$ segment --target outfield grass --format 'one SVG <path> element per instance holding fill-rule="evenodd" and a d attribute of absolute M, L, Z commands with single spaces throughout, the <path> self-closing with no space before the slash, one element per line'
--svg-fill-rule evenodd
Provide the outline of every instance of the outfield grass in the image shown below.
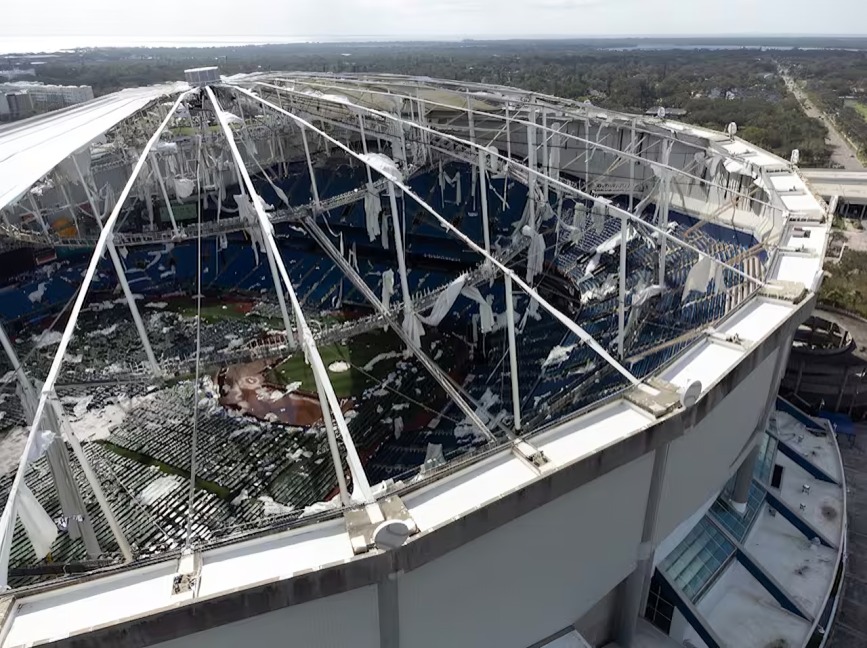
<path fill-rule="evenodd" d="M 381 331 L 377 331 L 349 339 L 346 344 L 339 343 L 318 347 L 321 356 L 337 396 L 343 398 L 359 395 L 364 390 L 389 374 L 394 368 L 399 358 L 395 357 L 386 358 L 379 361 L 367 372 L 360 369 L 379 354 L 397 351 L 401 348 L 397 337 Z M 315 383 L 312 371 L 305 361 L 303 354 L 299 352 L 292 355 L 274 369 L 270 378 L 278 384 L 284 386 L 301 380 L 301 390 L 315 392 Z M 351 369 L 342 372 L 329 370 L 329 366 L 337 362 L 347 362 Z"/>

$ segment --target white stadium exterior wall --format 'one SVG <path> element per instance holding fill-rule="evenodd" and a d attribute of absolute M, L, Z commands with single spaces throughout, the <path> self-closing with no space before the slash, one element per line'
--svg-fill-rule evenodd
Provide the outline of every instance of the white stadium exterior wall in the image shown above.
<path fill-rule="evenodd" d="M 577 621 L 634 569 L 644 515 L 653 462 L 649 453 L 424 566 L 399 576 L 400 648 L 440 648 L 444 646 L 496 646 L 500 648 L 523 648 Z"/>
<path fill-rule="evenodd" d="M 765 407 L 774 390 L 773 381 L 779 349 L 775 349 L 695 427 L 671 443 L 662 489 L 656 533 L 656 543 L 665 538 L 684 520 L 688 518 L 719 491 L 732 474 L 736 471 L 746 445 L 763 415 Z"/>
<path fill-rule="evenodd" d="M 211 648 L 285 648 L 289 647 L 308 648 L 380 648 L 377 606 L 377 586 L 368 586 L 303 604 L 284 608 L 156 645 L 157 648 L 196 648 L 204 646 Z"/>

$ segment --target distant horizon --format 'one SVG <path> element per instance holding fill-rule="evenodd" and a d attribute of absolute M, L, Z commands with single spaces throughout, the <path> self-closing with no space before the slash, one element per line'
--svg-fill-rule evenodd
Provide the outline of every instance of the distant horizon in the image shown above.
<path fill-rule="evenodd" d="M 808 39 L 813 41 L 847 39 L 867 39 L 867 34 L 829 34 L 751 33 L 689 34 L 680 33 L 658 34 L 551 35 L 482 34 L 454 35 L 416 35 L 399 38 L 392 35 L 362 34 L 350 35 L 324 34 L 299 35 L 217 36 L 194 36 L 190 37 L 168 36 L 145 37 L 88 35 L 66 36 L 5 36 L 0 43 L 0 55 L 25 54 L 50 54 L 64 51 L 82 49 L 143 48 L 203 48 L 260 46 L 267 45 L 343 44 L 390 43 L 405 43 L 481 41 L 599 41 L 632 39 L 637 40 L 705 40 L 724 39 L 728 40 L 785 39 Z"/>

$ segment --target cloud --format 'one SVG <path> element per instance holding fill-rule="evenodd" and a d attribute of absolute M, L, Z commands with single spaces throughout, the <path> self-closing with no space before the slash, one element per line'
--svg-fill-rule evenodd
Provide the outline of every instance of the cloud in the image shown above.
<path fill-rule="evenodd" d="M 549 10 L 560 10 L 565 11 L 601 5 L 611 5 L 616 0 L 530 0 L 531 6 Z"/>
<path fill-rule="evenodd" d="M 689 0 L 488 0 L 297 0 L 282 3 L 271 0 L 245 0 L 240 6 L 233 0 L 150 0 L 144 3 L 118 2 L 114 0 L 41 0 L 39 20 L 34 20 L 32 4 L 7 1 L 0 24 L 0 50 L 10 42 L 30 38 L 78 39 L 79 45 L 94 44 L 110 35 L 117 45 L 125 39 L 158 41 L 165 37 L 195 41 L 291 40 L 371 38 L 400 40 L 445 37 L 518 38 L 522 37 L 607 35 L 820 34 L 839 28 L 828 17 L 847 16 L 845 26 L 857 26 L 863 33 L 867 27 L 867 2 L 860 0 L 762 0 L 728 0 L 724 3 Z M 202 16 L 230 16 L 232 20 L 201 20 Z"/>

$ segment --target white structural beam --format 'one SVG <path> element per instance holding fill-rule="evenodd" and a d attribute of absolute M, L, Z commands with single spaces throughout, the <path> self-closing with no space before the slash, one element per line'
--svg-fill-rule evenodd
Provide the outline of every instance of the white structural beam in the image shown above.
<path fill-rule="evenodd" d="M 417 345 L 418 341 L 412 336 L 417 326 L 413 319 L 415 317 L 408 280 L 408 276 L 405 258 L 403 235 L 400 220 L 398 216 L 398 209 L 394 187 L 394 182 L 389 181 L 389 198 L 392 215 L 392 225 L 402 292 L 404 319 L 404 328 Z"/>
<path fill-rule="evenodd" d="M 416 343 L 400 324 L 396 323 L 388 310 L 359 274 L 339 252 L 312 219 L 308 219 L 308 230 L 313 237 L 317 239 L 325 251 L 335 262 L 358 290 L 379 313 L 396 334 L 403 340 L 407 347 L 418 359 L 473 425 L 488 439 L 494 441 L 496 438 L 478 416 L 470 405 L 459 392 L 449 377 Z"/>
<path fill-rule="evenodd" d="M 512 157 L 512 149 L 510 109 L 509 105 L 505 104 L 505 118 L 506 140 L 506 157 L 511 160 Z M 502 210 L 506 210 L 509 181 L 508 167 L 507 167 L 504 174 L 504 183 L 502 199 Z"/>
<path fill-rule="evenodd" d="M 633 214 L 635 180 L 636 160 L 634 156 L 629 158 L 630 188 L 628 210 Z M 636 153 L 636 128 L 635 121 L 633 118 L 630 133 L 630 153 Z"/>
<path fill-rule="evenodd" d="M 310 178 L 312 194 L 316 208 L 318 208 L 320 204 L 320 197 L 316 178 L 310 152 L 306 130 L 301 128 L 301 132 L 306 161 Z"/>
<path fill-rule="evenodd" d="M 659 227 L 661 231 L 668 231 L 669 207 L 671 200 L 671 175 L 667 170 L 669 160 L 672 147 L 672 142 L 667 142 L 663 145 L 662 152 L 662 158 L 666 168 L 661 173 L 661 182 L 660 191 L 661 205 L 659 205 L 660 220 L 659 221 Z M 658 259 L 659 267 L 658 285 L 665 286 L 665 275 L 667 251 L 667 237 L 660 237 L 659 244 L 659 257 Z"/>
<path fill-rule="evenodd" d="M 285 293 L 281 283 L 278 267 L 275 261 L 274 256 L 270 247 L 266 245 L 265 250 L 270 272 L 276 291 L 282 319 L 287 338 L 287 344 L 290 349 L 296 349 L 296 342 L 291 320 L 285 297 Z"/>
<path fill-rule="evenodd" d="M 73 221 L 77 237 L 80 235 L 79 223 L 77 217 L 76 210 L 68 193 L 64 183 L 58 183 L 68 211 Z"/>
<path fill-rule="evenodd" d="M 336 476 L 338 483 L 338 490 L 342 506 L 347 507 L 351 505 L 351 498 L 348 488 L 334 428 L 333 417 L 325 392 L 325 388 L 319 376 L 314 372 L 314 379 L 321 411 L 330 453 Z"/>
<path fill-rule="evenodd" d="M 172 206 L 157 160 L 152 158 L 150 163 L 152 170 L 156 177 L 162 194 L 171 223 L 173 231 L 176 235 L 178 232 L 178 228 Z"/>
<path fill-rule="evenodd" d="M 709 257 L 734 273 L 750 281 L 764 285 L 764 283 L 733 266 L 718 261 L 711 255 L 679 239 L 656 225 L 643 220 L 634 214 L 622 209 L 599 197 L 558 179 L 549 179 L 550 184 L 564 191 L 565 194 L 575 196 L 608 207 L 610 212 L 618 215 L 625 214 L 628 218 L 638 222 L 644 227 L 703 257 Z M 459 144 L 469 149 L 477 150 L 482 147 L 457 136 L 437 131 L 429 127 L 414 123 L 390 113 L 369 108 L 353 103 L 354 109 L 384 118 L 399 121 L 421 131 L 430 133 L 445 140 Z M 507 173 L 510 166 L 522 170 L 535 179 L 544 177 L 544 172 L 506 157 L 498 152 L 490 151 L 490 156 L 501 160 L 506 166 Z M 255 101 L 260 102 L 282 112 L 293 119 L 301 119 L 296 116 L 281 109 L 272 103 L 239 86 L 233 86 Z M 321 101 L 346 105 L 344 101 L 322 95 Z M 651 166 L 666 168 L 660 163 L 642 158 L 641 162 Z M 701 178 L 689 174 L 686 176 L 709 186 L 717 186 Z M 256 82 L 257 85 L 274 89 L 279 87 L 269 83 Z M 310 98 L 302 93 L 283 88 L 279 88 L 284 91 Z M 516 122 L 532 126 L 531 122 L 516 120 Z M 562 135 L 583 141 L 563 131 Z M 628 155 L 616 149 L 610 149 L 615 153 Z M 354 157 L 358 157 L 356 153 L 350 152 Z M 600 148 L 611 148 L 600 145 Z"/>
<path fill-rule="evenodd" d="M 17 515 L 17 496 L 23 482 L 31 450 L 49 399 L 53 393 L 55 384 L 86 297 L 94 278 L 99 261 L 105 251 L 122 208 L 144 165 L 151 150 L 162 134 L 170 119 L 188 93 L 181 93 L 166 116 L 144 147 L 121 194 L 109 217 L 104 224 L 84 276 L 40 395 L 33 421 L 28 434 L 16 474 L 13 480 L 0 522 L 0 590 L 7 586 L 9 554 Z"/>
<path fill-rule="evenodd" d="M 619 263 L 618 290 L 618 328 L 617 343 L 618 357 L 622 360 L 624 356 L 625 316 L 626 292 L 627 254 L 628 228 L 628 220 L 625 216 L 621 215 L 621 233 Z"/>
<path fill-rule="evenodd" d="M 62 514 L 68 517 L 67 532 L 72 539 L 83 538 L 88 556 L 95 557 L 102 553 L 92 525 L 72 474 L 64 446 L 59 442 L 52 442 L 47 450 L 46 455 L 50 470 L 61 506 Z M 0 324 L 0 342 L 18 380 L 23 407 L 28 423 L 32 423 L 32 417 L 35 411 L 38 399 L 33 385 L 23 368 L 2 324 Z M 49 429 L 57 434 L 61 433 L 60 416 L 49 416 L 48 423 Z M 83 516 L 76 520 L 75 516 Z M 49 415 L 55 414 L 49 411 Z"/>
<path fill-rule="evenodd" d="M 526 128 L 527 132 L 528 168 L 536 172 L 537 166 L 536 123 L 535 125 L 536 115 L 535 110 L 531 108 L 530 113 L 531 118 L 529 123 Z M 537 176 L 535 172 L 528 174 L 528 195 L 527 199 L 528 213 L 528 225 L 534 234 L 536 231 L 536 184 Z M 531 282 L 533 275 L 533 269 L 528 262 L 526 272 L 527 282 Z"/>
<path fill-rule="evenodd" d="M 413 191 L 404 182 L 394 178 L 388 178 L 391 182 L 430 214 L 448 231 L 457 237 L 476 252 L 480 254 L 507 275 L 532 298 L 541 306 L 614 368 L 632 384 L 637 386 L 640 382 L 616 360 L 591 336 L 581 327 L 551 304 L 510 269 L 460 231 Z M 316 130 L 309 122 L 252 93 L 244 88 L 236 87 L 237 90 L 252 99 L 284 114 L 300 125 Z M 370 164 L 368 159 L 347 147 L 342 143 L 321 131 L 318 131 L 343 151 L 366 165 Z M 572 187 L 564 185 L 569 191 L 573 191 Z"/>
<path fill-rule="evenodd" d="M 621 213 L 621 235 L 620 246 L 618 300 L 618 335 L 617 340 L 618 356 L 622 361 L 624 354 L 626 283 L 628 226 L 628 221 Z M 631 157 L 629 161 L 630 169 L 630 187 L 628 211 L 634 214 L 634 193 L 635 159 Z M 630 138 L 630 151 L 635 152 L 636 142 L 635 122 L 633 119 Z"/>
<path fill-rule="evenodd" d="M 133 293 L 127 280 L 124 267 L 114 244 L 112 234 L 107 243 L 107 249 L 132 316 L 149 364 L 154 375 L 158 377 L 162 375 L 162 371 L 153 351 L 150 341 Z M 80 180 L 85 190 L 91 209 L 94 218 L 101 230 L 103 227 L 101 215 L 95 198 L 91 192 L 88 184 L 74 156 L 71 157 Z"/>
<path fill-rule="evenodd" d="M 89 462 L 77 437 L 66 421 L 63 412 L 61 404 L 57 401 L 57 396 L 53 393 L 50 398 L 50 406 L 59 422 L 64 437 L 69 444 L 99 505 L 101 511 L 105 516 L 110 529 L 118 545 L 120 551 L 125 561 L 130 562 L 134 559 L 132 550 L 104 492 L 97 476 Z"/>
<path fill-rule="evenodd" d="M 513 405 L 513 414 L 515 431 L 519 432 L 522 426 L 521 419 L 521 411 L 516 342 L 515 321 L 514 300 L 512 284 L 512 280 L 508 274 L 504 275 L 505 285 L 507 326 L 509 346 L 511 388 L 511 392 Z"/>
<path fill-rule="evenodd" d="M 586 132 L 584 137 L 563 131 L 562 136 L 570 140 L 586 145 L 586 158 L 590 153 L 590 149 L 593 148 L 629 159 L 633 158 L 649 167 L 664 169 L 704 186 L 711 187 L 747 198 L 745 192 L 729 190 L 726 186 L 676 167 L 671 167 L 659 161 L 641 158 L 633 152 L 627 152 L 590 139 L 589 124 L 591 115 L 574 113 L 559 106 L 558 111 L 572 118 L 580 119 L 586 122 Z M 379 90 L 365 86 L 365 91 L 373 95 L 387 96 L 392 100 L 396 98 L 406 99 L 411 97 L 398 92 Z M 257 85 L 296 94 L 310 99 L 309 95 L 267 82 L 255 81 Z M 386 113 L 358 104 L 352 104 L 354 108 L 373 114 L 379 114 L 392 119 L 402 119 L 390 113 Z M 345 89 L 344 86 L 324 82 L 308 84 L 320 88 L 334 90 Z M 457 110 L 454 105 L 427 99 L 427 104 L 451 111 Z M 467 108 L 467 111 L 484 117 L 505 119 L 495 113 Z M 679 143 L 705 153 L 709 151 L 707 147 L 694 144 L 685 139 L 678 139 Z M 784 210 L 781 206 L 754 199 L 756 203 L 770 208 L 781 214 Z M 665 139 L 667 134 L 656 131 L 640 130 L 644 134 Z M 346 104 L 339 99 L 322 96 L 321 101 Z M 537 123 L 537 128 L 549 134 L 556 131 L 551 127 L 543 127 Z M 529 125 L 529 119 L 523 120 L 518 117 L 512 117 L 515 123 Z M 527 104 L 529 112 L 539 107 L 533 102 Z M 430 129 L 435 135 L 446 137 L 451 137 L 444 133 Z M 611 123 L 612 127 L 625 128 L 621 124 Z M 537 95 L 533 93 L 530 98 L 535 101 Z M 298 80 L 288 80 L 294 83 Z M 274 79 L 278 81 L 287 79 Z"/>
<path fill-rule="evenodd" d="M 545 200 L 549 201 L 549 181 L 551 177 L 551 173 L 549 149 L 549 142 L 557 133 L 553 129 L 549 135 L 547 116 L 547 111 L 543 108 L 541 112 L 542 127 L 542 131 L 548 135 L 542 141 L 543 168 L 545 172 L 543 186 L 544 190 Z"/>
<path fill-rule="evenodd" d="M 215 94 L 210 87 L 205 87 L 207 94 L 214 107 L 217 118 L 224 133 L 239 172 L 251 198 L 265 242 L 271 249 L 285 288 L 289 295 L 299 330 L 300 343 L 315 375 L 317 374 L 344 444 L 349 468 L 353 481 L 353 486 L 364 503 L 371 503 L 374 498 L 360 459 L 351 437 L 339 402 L 330 381 L 325 367 L 314 341 L 313 335 L 307 323 L 274 238 L 273 228 L 258 198 L 239 151 L 231 129 L 226 121 Z M 321 134 L 320 130 L 305 122 L 305 126 Z"/>
<path fill-rule="evenodd" d="M 481 200 L 481 207 L 484 245 L 486 252 L 491 253 L 491 248 L 489 222 L 488 200 L 486 174 L 487 164 L 485 158 L 486 153 L 483 149 L 479 149 L 478 153 L 479 159 L 478 169 L 479 177 L 479 188 Z"/>
<path fill-rule="evenodd" d="M 49 235 L 49 229 L 43 216 L 40 208 L 33 194 L 32 193 L 28 193 L 29 198 L 34 215 L 38 221 L 42 230 L 44 234 Z"/>

